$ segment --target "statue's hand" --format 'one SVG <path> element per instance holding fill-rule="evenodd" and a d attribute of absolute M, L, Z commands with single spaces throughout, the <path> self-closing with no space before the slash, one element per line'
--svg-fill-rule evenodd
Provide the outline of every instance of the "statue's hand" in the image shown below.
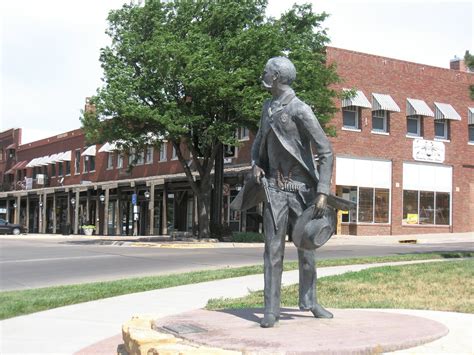
<path fill-rule="evenodd" d="M 257 183 L 257 184 L 261 184 L 261 177 L 265 176 L 265 174 L 264 170 L 257 165 L 253 165 L 252 172 L 252 174 L 254 178 Z"/>
<path fill-rule="evenodd" d="M 323 194 L 319 194 L 316 196 L 315 203 L 313 213 L 313 219 L 317 219 L 322 218 L 325 212 L 327 205 L 327 195 Z"/>

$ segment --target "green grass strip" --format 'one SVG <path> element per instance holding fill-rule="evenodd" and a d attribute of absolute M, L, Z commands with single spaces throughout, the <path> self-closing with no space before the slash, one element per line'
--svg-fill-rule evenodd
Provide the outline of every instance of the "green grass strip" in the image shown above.
<path fill-rule="evenodd" d="M 127 294 L 196 283 L 263 273 L 262 265 L 243 267 L 201 271 L 178 274 L 133 278 L 114 281 L 91 283 L 24 290 L 0 292 L 0 319 L 4 319 L 64 306 Z M 426 253 L 398 255 L 394 256 L 321 260 L 317 262 L 318 267 L 397 261 L 470 257 L 474 254 L 470 252 L 457 252 L 455 253 Z M 293 270 L 298 267 L 297 262 L 286 262 L 284 270 Z"/>
<path fill-rule="evenodd" d="M 318 282 L 318 298 L 320 303 L 326 307 L 337 308 L 385 308 L 418 309 L 474 313 L 474 260 L 468 259 L 436 263 L 415 264 L 411 265 L 375 267 L 357 272 L 351 272 L 340 275 L 322 278 Z M 244 297 L 233 299 L 213 299 L 208 302 L 206 309 L 263 308 L 263 291 L 256 291 Z M 292 285 L 282 288 L 281 299 L 282 307 L 298 307 L 298 285 Z"/>

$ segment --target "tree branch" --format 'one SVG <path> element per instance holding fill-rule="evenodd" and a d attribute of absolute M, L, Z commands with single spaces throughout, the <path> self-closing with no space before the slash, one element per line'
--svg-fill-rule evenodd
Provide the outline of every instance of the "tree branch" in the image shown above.
<path fill-rule="evenodd" d="M 201 176 L 204 175 L 204 171 L 201 163 L 199 160 L 199 154 L 196 149 L 193 143 L 191 138 L 189 139 L 187 139 L 187 145 L 192 155 L 193 162 L 195 163 L 196 167 L 196 168 Z"/>
<path fill-rule="evenodd" d="M 175 149 L 178 159 L 181 163 L 183 167 L 185 174 L 187 177 L 190 183 L 191 187 L 193 191 L 196 195 L 200 195 L 200 191 L 198 189 L 197 185 L 194 180 L 194 177 L 190 168 L 186 160 L 185 160 L 180 148 L 180 144 L 175 141 L 176 140 L 171 140 L 172 143 Z"/>

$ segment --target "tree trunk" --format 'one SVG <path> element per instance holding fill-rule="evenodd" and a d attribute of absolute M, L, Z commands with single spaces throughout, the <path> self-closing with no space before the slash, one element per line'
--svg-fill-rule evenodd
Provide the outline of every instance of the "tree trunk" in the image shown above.
<path fill-rule="evenodd" d="M 198 209 L 199 238 L 210 238 L 210 221 L 209 216 L 210 218 L 211 186 L 209 182 L 203 183 L 202 181 L 199 187 L 199 194 L 197 195 Z"/>

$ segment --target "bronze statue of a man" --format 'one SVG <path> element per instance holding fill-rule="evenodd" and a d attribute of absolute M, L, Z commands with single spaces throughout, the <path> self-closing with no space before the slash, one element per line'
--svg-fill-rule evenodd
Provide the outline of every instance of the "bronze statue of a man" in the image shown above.
<path fill-rule="evenodd" d="M 262 79 L 263 86 L 272 94 L 272 98 L 264 102 L 260 126 L 252 147 L 252 176 L 234 201 L 231 208 L 246 210 L 261 201 L 265 201 L 263 219 L 265 238 L 264 265 L 264 298 L 265 308 L 261 326 L 265 328 L 272 327 L 278 322 L 280 314 L 280 297 L 285 241 L 289 225 L 293 231 L 293 239 L 301 240 L 303 234 L 313 237 L 320 225 L 308 228 L 313 220 L 321 220 L 326 217 L 333 165 L 333 155 L 330 143 L 310 107 L 298 98 L 290 86 L 296 77 L 296 69 L 291 61 L 283 56 L 270 59 L 266 64 Z M 307 248 L 297 244 L 299 261 L 299 309 L 311 311 L 316 318 L 333 318 L 332 314 L 316 302 L 316 290 L 315 247 Z M 325 226 L 326 240 L 334 233 L 332 226 Z M 311 144 L 315 147 L 318 158 L 317 170 L 315 164 Z M 302 223 L 297 221 L 303 214 L 307 220 Z M 329 196 L 329 202 L 333 202 L 336 196 Z"/>

